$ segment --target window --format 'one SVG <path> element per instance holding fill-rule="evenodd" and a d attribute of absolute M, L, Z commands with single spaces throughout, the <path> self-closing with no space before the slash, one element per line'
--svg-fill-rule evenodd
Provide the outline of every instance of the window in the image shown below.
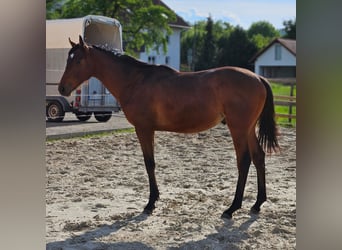
<path fill-rule="evenodd" d="M 275 60 L 281 60 L 281 45 L 280 44 L 276 44 L 275 47 Z"/>
<path fill-rule="evenodd" d="M 170 56 L 166 56 L 165 59 L 165 64 L 168 65 L 169 65 L 170 61 Z"/>
<path fill-rule="evenodd" d="M 155 56 L 149 56 L 148 59 L 148 63 L 153 64 L 155 64 Z"/>

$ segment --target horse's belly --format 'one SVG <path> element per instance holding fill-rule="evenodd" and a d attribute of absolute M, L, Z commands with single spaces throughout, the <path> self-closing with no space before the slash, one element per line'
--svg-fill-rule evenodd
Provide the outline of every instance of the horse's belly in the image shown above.
<path fill-rule="evenodd" d="M 193 113 L 188 113 L 184 115 L 172 116 L 167 117 L 163 119 L 159 120 L 157 130 L 161 130 L 174 132 L 185 133 L 194 133 L 206 130 L 211 128 L 216 125 L 224 119 L 223 115 L 218 113 L 214 114 L 209 114 L 203 113 L 195 114 L 195 112 L 191 112 Z"/>

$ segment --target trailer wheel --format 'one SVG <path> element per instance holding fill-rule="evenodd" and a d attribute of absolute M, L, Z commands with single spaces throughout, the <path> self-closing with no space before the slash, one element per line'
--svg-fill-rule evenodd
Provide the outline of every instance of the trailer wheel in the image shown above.
<path fill-rule="evenodd" d="M 111 118 L 112 114 L 112 112 L 94 112 L 95 119 L 100 122 L 106 122 Z"/>
<path fill-rule="evenodd" d="M 62 107 L 62 106 L 59 102 L 55 101 L 49 103 L 46 109 L 46 116 L 48 120 L 48 121 L 53 122 L 61 122 L 64 118 L 65 112 Z"/>
<path fill-rule="evenodd" d="M 75 114 L 79 121 L 86 121 L 90 119 L 92 114 L 91 112 L 76 112 Z"/>

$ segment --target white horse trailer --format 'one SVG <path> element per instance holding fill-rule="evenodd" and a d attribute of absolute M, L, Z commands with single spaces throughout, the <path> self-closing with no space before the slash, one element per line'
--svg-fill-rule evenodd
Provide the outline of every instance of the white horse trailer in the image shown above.
<path fill-rule="evenodd" d="M 81 122 L 89 119 L 93 113 L 96 119 L 101 122 L 108 121 L 111 117 L 113 112 L 118 112 L 120 107 L 117 101 L 103 85 L 99 80 L 93 77 L 83 83 L 68 97 L 61 96 L 58 91 L 58 84 L 64 72 L 69 51 L 71 46 L 68 40 L 69 36 L 72 41 L 78 42 L 80 34 L 87 44 L 105 47 L 110 50 L 115 50 L 122 53 L 122 30 L 119 21 L 115 19 L 102 16 L 90 15 L 82 18 L 47 20 L 46 23 L 46 116 L 49 121 L 62 121 L 66 112 L 73 112 Z"/>

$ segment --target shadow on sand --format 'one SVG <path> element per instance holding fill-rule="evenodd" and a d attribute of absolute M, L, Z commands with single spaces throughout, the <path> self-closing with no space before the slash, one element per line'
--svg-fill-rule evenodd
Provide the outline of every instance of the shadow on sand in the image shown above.
<path fill-rule="evenodd" d="M 207 235 L 205 239 L 197 241 L 190 241 L 173 248 L 173 247 L 168 248 L 168 250 L 173 250 L 177 249 L 188 250 L 213 249 L 221 250 L 226 249 L 233 250 L 237 249 L 241 249 L 240 243 L 246 240 L 252 236 L 247 232 L 248 228 L 258 219 L 258 215 L 252 213 L 250 218 L 239 226 L 234 226 L 234 219 L 229 220 L 224 218 L 224 226 L 216 227 L 217 233 L 212 233 L 214 234 Z"/>
<path fill-rule="evenodd" d="M 109 243 L 105 243 L 97 242 L 97 239 L 104 237 L 116 232 L 131 223 L 140 223 L 148 218 L 147 214 L 142 213 L 134 216 L 130 215 L 126 218 L 117 221 L 111 225 L 105 225 L 100 227 L 93 230 L 88 231 L 80 235 L 69 238 L 63 241 L 50 242 L 46 246 L 46 250 L 62 250 L 66 249 L 71 250 L 75 249 L 90 250 L 96 250 L 123 249 L 143 249 L 141 250 L 150 249 L 154 249 L 142 243 L 138 242 L 127 242 Z"/>
<path fill-rule="evenodd" d="M 125 227 L 131 223 L 139 223 L 147 219 L 148 215 L 142 213 L 138 215 L 129 215 L 128 217 L 118 221 L 111 225 L 105 225 L 95 229 L 86 232 L 80 235 L 71 237 L 63 241 L 50 242 L 46 246 L 46 250 L 80 250 L 78 249 L 87 250 L 116 250 L 135 249 L 140 250 L 155 249 L 143 243 L 135 241 L 131 242 L 126 242 L 104 243 L 97 241 L 101 238 L 116 232 Z M 176 247 L 168 247 L 167 250 L 182 249 L 225 249 L 240 249 L 239 243 L 251 237 L 247 232 L 248 228 L 258 219 L 258 215 L 252 215 L 249 219 L 243 223 L 239 227 L 234 226 L 234 219 L 230 220 L 224 219 L 224 225 L 216 228 L 217 232 L 209 235 L 205 239 L 197 241 L 190 241 L 182 244 Z"/>

